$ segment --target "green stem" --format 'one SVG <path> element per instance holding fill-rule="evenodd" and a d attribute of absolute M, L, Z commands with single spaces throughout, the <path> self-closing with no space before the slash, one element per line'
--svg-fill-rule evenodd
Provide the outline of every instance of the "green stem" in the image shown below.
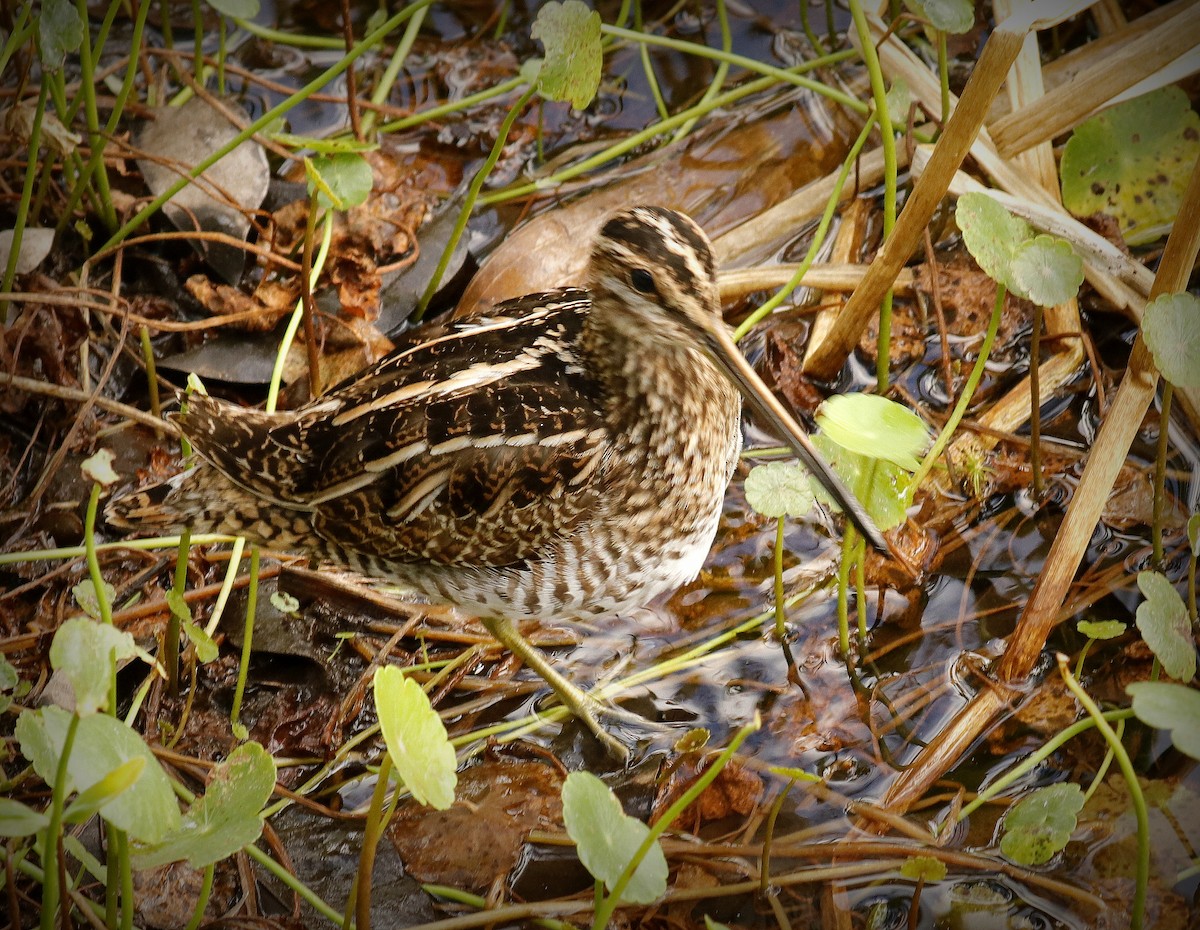
<path fill-rule="evenodd" d="M 382 833 L 384 809 L 392 767 L 391 754 L 385 751 L 380 764 L 375 787 L 364 825 L 359 862 L 342 924 L 343 930 L 349 930 L 356 919 L 359 930 L 369 930 L 371 917 L 371 892 L 373 869 L 377 847 Z"/>
<path fill-rule="evenodd" d="M 840 652 L 847 669 L 851 667 L 848 607 L 848 599 L 853 550 L 853 537 L 855 533 L 848 527 L 842 538 L 838 570 L 837 610 Z"/>
<path fill-rule="evenodd" d="M 823 245 L 840 201 L 842 191 L 852 169 L 875 123 L 874 115 L 870 115 L 844 160 L 830 196 L 804 258 L 789 281 L 742 322 L 734 331 L 733 338 L 738 341 L 763 319 L 775 310 L 799 285 L 815 260 Z"/>
<path fill-rule="evenodd" d="M 127 831 L 110 826 L 111 836 L 115 839 L 121 894 L 121 909 L 120 930 L 133 930 L 136 905 L 134 894 L 129 842 Z M 141 0 L 145 5 L 149 0 Z"/>
<path fill-rule="evenodd" d="M 493 192 L 480 197 L 479 202 L 485 206 L 520 198 L 552 189 L 565 182 L 588 172 L 672 130 L 690 119 L 730 105 L 738 100 L 765 90 L 779 82 L 773 77 L 766 77 L 745 83 L 715 98 L 706 105 L 693 107 L 631 135 L 600 152 L 549 176 L 526 184 Z M 856 56 L 851 50 L 826 57 L 825 64 L 834 59 L 839 61 Z M 808 62 L 782 73 L 793 75 L 812 68 L 816 62 Z"/>
<path fill-rule="evenodd" d="M 897 166 L 894 133 L 887 100 L 883 74 L 870 30 L 865 17 L 861 0 L 850 0 L 849 6 L 862 50 L 863 60 L 868 72 L 874 100 L 874 109 L 880 129 L 884 166 L 885 190 L 883 204 L 883 238 L 885 243 L 891 233 L 896 220 Z M 889 367 L 891 332 L 892 291 L 889 289 L 882 302 L 877 347 L 877 389 L 879 394 L 886 395 L 889 385 Z"/>
<path fill-rule="evenodd" d="M 785 518 L 781 516 L 777 520 L 777 525 L 774 552 L 774 585 L 775 607 L 775 621 L 776 633 L 782 643 L 786 643 L 786 621 L 783 575 L 784 538 Z"/>
<path fill-rule="evenodd" d="M 610 892 L 594 915 L 593 930 L 605 930 L 614 911 L 619 904 L 624 892 L 649 850 L 657 843 L 659 838 L 693 801 L 700 796 L 726 766 L 748 736 L 762 725 L 756 712 L 755 720 L 738 730 L 728 746 L 704 773 L 651 826 L 646 836 L 621 874 L 613 884 Z"/>
<path fill-rule="evenodd" d="M 21 197 L 18 203 L 9 254 L 0 286 L 5 294 L 12 292 L 23 236 L 28 219 L 34 184 L 39 171 L 38 158 L 42 125 L 48 89 L 48 76 L 43 75 L 39 90 L 38 100 L 34 113 L 28 144 L 28 157 Z M 9 324 L 9 300 L 3 300 L 0 304 L 0 322 L 6 328 Z"/>
<path fill-rule="evenodd" d="M 139 334 L 140 344 L 147 376 L 147 386 L 151 413 L 156 418 L 161 418 L 161 406 L 154 354 L 148 327 L 144 324 L 140 326 Z M 161 438 L 163 432 L 159 431 L 157 435 Z"/>
<path fill-rule="evenodd" d="M 32 3 L 27 3 L 20 6 L 17 19 L 13 25 L 13 30 L 0 49 L 0 74 L 5 73 L 5 68 L 14 53 L 32 39 L 38 24 L 30 19 L 32 7 Z"/>
<path fill-rule="evenodd" d="M 1115 753 L 1110 747 L 1084 795 L 1084 804 L 1086 804 L 1103 783 L 1109 769 L 1115 757 Z M 1118 741 L 1122 741 L 1125 725 L 1125 719 L 1117 720 L 1117 725 L 1115 731 Z"/>
<path fill-rule="evenodd" d="M 1162 566 L 1164 559 L 1163 534 L 1163 520 L 1165 500 L 1165 484 L 1166 462 L 1169 452 L 1169 428 L 1174 386 L 1164 378 L 1155 463 L 1151 535 L 1155 565 Z"/>
<path fill-rule="evenodd" d="M 377 129 L 380 134 L 393 133 L 470 108 L 478 104 L 505 94 L 525 84 L 524 79 L 518 76 L 506 80 L 494 86 L 467 96 L 459 100 L 440 105 L 403 118 L 381 124 Z"/>
<path fill-rule="evenodd" d="M 193 61 L 194 77 L 197 82 L 202 84 L 204 80 L 204 63 L 203 44 L 204 32 L 203 11 L 199 0 L 191 0 L 191 4 L 193 24 Z"/>
<path fill-rule="evenodd" d="M 181 618 L 173 606 L 169 613 L 164 645 L 164 662 L 168 677 L 168 691 L 171 697 L 177 697 L 179 693 L 179 671 L 181 624 Z M 190 529 L 186 529 L 181 532 L 176 561 L 172 592 L 177 601 L 181 604 L 186 590 L 187 570 L 190 551 Z"/>
<path fill-rule="evenodd" d="M 59 870 L 58 865 L 59 845 L 68 779 L 68 762 L 73 746 L 80 720 L 78 714 L 72 714 L 56 769 L 54 784 L 50 786 L 52 791 L 51 805 L 49 819 L 42 838 L 41 858 L 43 869 L 42 905 L 40 926 L 41 930 L 53 930 L 55 913 L 59 910 L 61 890 L 59 886 Z"/>
<path fill-rule="evenodd" d="M 854 57 L 856 53 L 852 51 L 835 53 L 806 63 L 796 68 L 782 69 L 767 64 L 761 61 L 724 50 L 719 50 L 700 44 L 602 24 L 601 29 L 602 34 L 634 42 L 664 47 L 681 53 L 707 58 L 741 67 L 751 72 L 774 78 L 777 81 L 809 89 L 863 116 L 869 114 L 869 107 L 855 97 L 822 83 L 801 76 L 801 71 L 807 71 L 833 63 L 830 59 L 843 60 Z"/>
<path fill-rule="evenodd" d="M 1067 657 L 1060 653 L 1057 657 L 1059 672 L 1068 688 L 1093 720 L 1113 753 L 1124 777 L 1137 821 L 1137 839 L 1136 881 L 1131 916 L 1131 930 L 1139 930 L 1143 927 L 1145 904 L 1149 879 L 1150 847 L 1148 813 L 1147 805 L 1130 758 L 1119 738 L 1089 694 L 1082 688 L 1070 673 Z"/>
<path fill-rule="evenodd" d="M 420 320 L 437 290 L 451 258 L 464 231 L 484 183 L 496 164 L 507 140 L 508 135 L 518 117 L 537 91 L 535 86 L 531 85 L 522 94 L 510 109 L 498 131 L 497 137 L 487 158 L 472 180 L 452 232 L 439 260 L 438 264 L 417 306 L 413 319 Z"/>
<path fill-rule="evenodd" d="M 106 143 L 100 129 L 95 86 L 93 79 L 94 69 L 90 37 L 86 28 L 78 51 L 81 74 L 80 87 L 84 102 L 84 111 L 92 157 L 99 151 L 102 155 Z M 110 230 L 118 225 L 106 171 L 101 169 L 94 179 L 102 220 Z M 87 0 L 76 0 L 76 6 L 83 23 L 88 23 Z M 132 60 L 129 67 L 135 67 Z"/>
<path fill-rule="evenodd" d="M 809 6 L 808 0 L 799 0 L 799 10 L 801 21 L 803 31 L 813 49 L 817 55 L 822 56 L 826 54 L 825 48 L 813 30 L 810 23 Z"/>
<path fill-rule="evenodd" d="M 948 73 L 947 37 L 945 30 L 937 30 L 936 36 L 937 54 L 937 61 L 941 98 L 941 117 L 940 122 L 944 126 L 950 115 L 950 93 Z"/>
<path fill-rule="evenodd" d="M 251 549 L 246 615 L 239 669 L 230 716 L 231 722 L 236 732 L 244 729 L 240 723 L 239 719 L 246 683 L 252 648 L 254 624 L 257 606 L 259 565 L 260 561 L 260 548 L 254 544 Z"/>
<path fill-rule="evenodd" d="M 266 412 L 274 412 L 277 406 L 279 393 L 281 389 L 283 372 L 287 357 L 296 334 L 305 316 L 305 302 L 302 297 L 297 302 L 280 342 L 272 372 L 265 408 Z M 328 210 L 324 218 L 321 247 L 313 264 L 309 282 L 310 291 L 315 287 L 327 258 L 332 238 L 334 219 L 334 211 Z"/>
<path fill-rule="evenodd" d="M 313 891 L 297 879 L 293 873 L 278 863 L 266 853 L 254 845 L 243 846 L 243 851 L 260 866 L 270 873 L 290 890 L 296 893 L 313 909 L 335 926 L 341 926 L 342 914 L 323 900 Z"/>
<path fill-rule="evenodd" d="M 127 236 L 142 225 L 172 197 L 243 142 L 322 88 L 345 71 L 359 57 L 380 43 L 385 36 L 419 10 L 429 6 L 434 0 L 418 0 L 398 12 L 369 34 L 349 52 L 299 90 L 266 112 L 222 146 L 200 161 L 169 187 L 156 197 L 116 231 L 99 251 L 104 251 L 115 247 Z"/>
<path fill-rule="evenodd" d="M 118 126 L 138 73 L 137 65 L 147 19 L 151 4 L 148 0 L 139 5 L 130 40 L 129 62 L 123 80 L 103 132 L 105 138 L 113 136 Z M 90 156 L 82 171 L 74 182 L 66 204 L 61 211 L 57 227 L 59 232 L 67 225 L 79 200 L 85 191 L 89 189 L 93 176 L 100 172 L 97 183 L 103 197 L 108 185 L 106 169 L 103 162 L 105 146 L 93 143 Z M 114 211 L 109 224 L 110 229 L 116 227 L 116 216 Z M 115 10 L 118 4 L 110 4 L 110 11 Z M 106 18 L 106 23 L 112 22 Z M 102 29 L 102 34 L 108 30 Z"/>
<path fill-rule="evenodd" d="M 1041 334 L 1044 312 L 1041 304 L 1035 304 L 1032 325 L 1029 375 L 1030 379 L 1030 461 L 1034 499 L 1040 501 L 1043 494 L 1043 485 L 1040 442 L 1041 438 L 1040 399 L 1040 352 Z"/>
<path fill-rule="evenodd" d="M 984 790 L 980 791 L 972 801 L 964 805 L 955 818 L 956 823 L 966 818 L 977 809 L 1002 793 L 1008 787 L 1049 759 L 1070 740 L 1096 727 L 1096 721 L 1089 717 L 1073 724 L 1057 734 L 1019 764 L 1006 772 Z M 1102 715 L 1105 720 L 1112 722 L 1121 722 L 1134 716 L 1132 709 L 1108 711 Z"/>
<path fill-rule="evenodd" d="M 720 91 L 726 80 L 730 65 L 730 61 L 720 61 L 716 73 L 698 104 L 703 106 L 713 99 Z M 716 8 L 722 36 L 722 52 L 730 55 L 732 47 L 732 35 L 730 30 L 725 0 L 717 0 Z M 697 120 L 693 119 L 680 126 L 673 135 L 671 141 L 678 141 L 689 133 Z"/>
<path fill-rule="evenodd" d="M 369 98 L 374 105 L 382 104 L 389 96 L 402 67 L 414 43 L 427 12 L 427 8 L 422 8 L 413 15 L 384 72 Z M 378 116 L 377 111 L 370 110 L 365 113 L 362 123 L 364 135 L 369 135 Z"/>
<path fill-rule="evenodd" d="M 918 488 L 942 453 L 966 413 L 973 395 L 983 375 L 989 355 L 997 334 L 1005 298 L 1006 290 L 1003 284 L 997 282 L 996 297 L 986 333 L 980 352 L 954 409 L 914 476 L 910 484 L 910 495 Z"/>
<path fill-rule="evenodd" d="M 193 913 L 192 917 L 185 930 L 198 930 L 203 920 L 205 911 L 212 891 L 215 868 L 215 864 L 210 864 L 204 869 L 201 887 Z"/>

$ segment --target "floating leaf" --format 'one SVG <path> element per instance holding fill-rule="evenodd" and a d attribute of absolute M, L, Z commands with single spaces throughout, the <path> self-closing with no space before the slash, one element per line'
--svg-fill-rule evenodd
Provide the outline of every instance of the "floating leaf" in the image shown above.
<path fill-rule="evenodd" d="M 50 71 L 58 71 L 62 66 L 67 54 L 79 49 L 85 35 L 85 24 L 73 0 L 44 0 L 37 20 L 39 54 L 43 67 Z"/>
<path fill-rule="evenodd" d="M 968 250 L 980 268 L 994 280 L 1013 290 L 1011 263 L 1018 248 L 1032 236 L 1032 228 L 1023 220 L 1014 216 L 993 198 L 984 193 L 973 192 L 964 194 L 959 198 L 956 209 L 956 221 Z"/>
<path fill-rule="evenodd" d="M 106 806 L 103 812 L 104 818 L 136 839 L 154 843 L 179 826 L 180 814 L 167 776 L 143 739 L 120 720 L 104 713 L 79 718 L 73 749 L 67 763 L 68 790 L 85 791 L 119 766 L 134 758 L 144 759 L 145 767 L 136 783 Z M 38 775 L 49 785 L 54 786 L 60 757 L 72 715 L 58 707 L 50 706 L 34 711 L 25 711 L 18 717 L 15 732 L 23 755 L 29 759 Z"/>
<path fill-rule="evenodd" d="M 1081 620 L 1076 625 L 1079 632 L 1090 639 L 1099 640 L 1106 640 L 1118 637 L 1126 631 L 1127 627 L 1125 623 L 1116 620 L 1096 621 Z"/>
<path fill-rule="evenodd" d="M 259 0 L 207 0 L 208 4 L 219 13 L 229 18 L 251 19 L 259 14 L 260 8 Z"/>
<path fill-rule="evenodd" d="M 134 868 L 147 869 L 186 859 L 193 868 L 200 869 L 227 857 L 257 840 L 262 830 L 262 811 L 274 790 L 276 775 L 275 761 L 257 742 L 249 742 L 236 747 L 226 760 L 216 767 L 204 795 L 195 801 L 184 816 L 180 827 L 154 845 L 134 848 Z"/>
<path fill-rule="evenodd" d="M 49 821 L 47 815 L 13 799 L 0 797 L 0 837 L 20 837 L 29 836 L 46 827 Z"/>
<path fill-rule="evenodd" d="M 431 706 L 427 695 L 414 680 L 405 676 L 397 666 L 385 665 L 377 670 L 374 680 L 374 694 L 380 725 L 388 751 L 399 776 L 417 801 L 444 811 L 453 804 L 457 780 L 455 755 L 440 717 Z"/>
<path fill-rule="evenodd" d="M 1200 760 L 1200 691 L 1180 684 L 1161 682 L 1136 682 L 1126 686 L 1126 692 L 1133 697 L 1132 708 L 1139 720 L 1152 727 L 1169 730 L 1172 742 L 1178 750 L 1194 759 Z"/>
<path fill-rule="evenodd" d="M 81 618 L 73 618 L 64 622 L 54 636 L 50 649 L 50 661 L 53 668 L 62 671 L 70 682 L 74 691 L 76 712 L 83 716 L 107 709 L 111 679 L 114 669 L 114 663 L 136 655 L 138 650 L 131 635 L 112 626 Z"/>
<path fill-rule="evenodd" d="M 310 191 L 317 190 L 319 204 L 327 209 L 345 210 L 365 202 L 373 187 L 373 173 L 370 164 L 359 153 L 347 152 L 309 158 L 304 160 Z"/>
<path fill-rule="evenodd" d="M 758 513 L 764 516 L 776 518 L 787 516 L 799 517 L 811 511 L 815 498 L 807 471 L 797 464 L 788 462 L 773 462 L 754 466 L 746 477 L 744 487 L 748 503 Z"/>
<path fill-rule="evenodd" d="M 625 814 L 618 799 L 603 781 L 588 772 L 577 771 L 569 774 L 562 789 L 563 815 L 567 832 L 577 845 L 579 858 L 590 873 L 610 890 L 633 859 L 634 855 L 649 833 L 647 825 Z M 665 893 L 668 867 L 660 845 L 656 841 L 638 865 L 623 894 L 623 901 L 636 904 L 650 904 Z"/>
<path fill-rule="evenodd" d="M 1136 621 L 1138 629 L 1168 675 L 1180 681 L 1190 681 L 1196 674 L 1196 655 L 1187 608 L 1179 594 L 1165 576 L 1158 572 L 1144 571 L 1137 575 L 1137 584 L 1146 600 L 1137 606 Z"/>
<path fill-rule="evenodd" d="M 538 92 L 548 99 L 569 102 L 578 110 L 589 105 L 598 90 L 601 75 L 602 59 L 600 15 L 580 0 L 566 0 L 562 3 L 550 2 L 541 7 L 531 28 L 531 37 L 542 42 L 547 54 L 537 74 Z"/>
<path fill-rule="evenodd" d="M 82 464 L 81 469 L 85 477 L 102 485 L 107 486 L 117 482 L 119 477 L 113 468 L 114 455 L 111 450 L 102 448 L 85 460 Z"/>
<path fill-rule="evenodd" d="M 901 876 L 915 881 L 936 882 L 944 880 L 947 874 L 946 864 L 941 860 L 931 856 L 914 856 L 907 859 L 900 869 Z"/>
<path fill-rule="evenodd" d="M 875 394 L 854 393 L 832 396 L 822 403 L 815 416 L 823 434 L 843 448 L 868 457 L 890 462 L 909 472 L 915 472 L 919 466 L 919 457 L 929 445 L 930 435 L 924 422 L 904 406 Z"/>
<path fill-rule="evenodd" d="M 1013 289 L 1021 296 L 1043 307 L 1059 306 L 1076 296 L 1084 277 L 1082 261 L 1068 242 L 1055 236 L 1039 235 L 1019 246 L 1013 256 L 1010 267 Z"/>
<path fill-rule="evenodd" d="M 1161 237 L 1179 213 L 1183 193 L 1200 149 L 1200 117 L 1194 112 L 1186 93 L 1181 88 L 1172 85 L 1106 109 L 1077 127 L 1064 148 L 1060 169 L 1064 205 L 1072 212 L 1083 217 L 1101 211 L 1117 218 L 1127 242 L 1133 245 L 1151 242 Z"/>
<path fill-rule="evenodd" d="M 1146 305 L 1142 321 L 1142 334 L 1164 378 L 1177 387 L 1200 388 L 1200 299 L 1188 293 L 1162 295 Z"/>
<path fill-rule="evenodd" d="M 1003 819 L 1004 835 L 999 846 L 1004 855 L 1017 864 L 1031 866 L 1044 864 L 1065 847 L 1076 827 L 1078 813 L 1082 809 L 1084 798 L 1082 789 L 1074 783 L 1062 783 L 1036 789 L 1012 806 Z"/>

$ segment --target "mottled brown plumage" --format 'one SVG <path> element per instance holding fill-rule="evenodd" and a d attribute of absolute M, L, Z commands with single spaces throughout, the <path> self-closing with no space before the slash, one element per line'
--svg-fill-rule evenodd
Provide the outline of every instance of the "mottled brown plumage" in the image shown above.
<path fill-rule="evenodd" d="M 598 616 L 637 606 L 696 577 L 716 532 L 723 496 L 740 448 L 740 388 L 775 423 L 877 542 L 878 534 L 738 354 L 723 326 L 709 241 L 691 219 L 667 210 L 640 206 L 608 219 L 593 248 L 584 289 L 562 289 L 505 302 L 486 320 L 429 329 L 420 343 L 392 354 L 362 374 L 293 412 L 266 414 L 195 396 L 177 420 L 202 462 L 184 474 L 109 509 L 121 525 L 237 534 L 276 548 L 301 550 L 369 574 L 397 580 L 436 600 L 453 602 L 481 616 L 505 644 L 513 646 L 511 619 Z M 560 680 L 551 682 L 577 713 L 591 717 L 578 691 L 563 695 Z"/>

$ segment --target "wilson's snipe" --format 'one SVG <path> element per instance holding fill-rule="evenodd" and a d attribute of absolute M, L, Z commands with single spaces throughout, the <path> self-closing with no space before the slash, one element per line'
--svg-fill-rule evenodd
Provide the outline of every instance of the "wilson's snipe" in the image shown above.
<path fill-rule="evenodd" d="M 696 577 L 714 538 L 725 492 L 741 446 L 739 391 L 790 444 L 870 541 L 885 548 L 878 530 L 738 352 L 721 318 L 710 243 L 693 220 L 666 209 L 638 206 L 606 221 L 592 250 L 585 289 L 562 289 L 503 302 L 488 319 L 430 329 L 421 344 L 393 353 L 356 378 L 292 412 L 265 414 L 194 395 L 177 421 L 202 461 L 188 472 L 109 507 L 117 525 L 238 534 L 270 547 L 305 551 L 372 576 L 397 580 L 434 599 L 459 605 L 479 615 L 493 635 L 535 668 L 606 745 L 624 752 L 595 720 L 596 701 L 566 682 L 518 633 L 512 622 L 526 618 L 598 616 L 637 606 Z"/>

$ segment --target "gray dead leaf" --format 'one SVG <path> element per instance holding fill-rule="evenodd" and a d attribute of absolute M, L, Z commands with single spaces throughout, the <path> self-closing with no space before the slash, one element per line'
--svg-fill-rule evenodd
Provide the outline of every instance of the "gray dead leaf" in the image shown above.
<path fill-rule="evenodd" d="M 23 232 L 16 267 L 17 274 L 27 274 L 36 269 L 49 253 L 54 240 L 54 229 L 26 227 Z M 7 267 L 14 237 L 14 230 L 0 231 L 0 270 Z"/>
<path fill-rule="evenodd" d="M 247 139 L 203 173 L 202 177 L 174 195 L 163 210 L 178 229 L 222 232 L 244 241 L 250 227 L 249 213 L 257 209 L 265 198 L 269 181 L 269 170 L 265 153 L 256 141 Z M 155 119 L 145 124 L 139 135 L 138 145 L 147 155 L 137 161 L 149 189 L 156 196 L 166 191 L 179 177 L 234 138 L 238 131 L 227 118 L 203 99 L 195 97 L 179 107 L 158 108 Z M 198 242 L 196 248 L 222 279 L 236 284 L 244 268 L 244 251 L 222 243 Z M 223 105 L 239 113 L 245 113 L 235 104 L 227 102 Z"/>

